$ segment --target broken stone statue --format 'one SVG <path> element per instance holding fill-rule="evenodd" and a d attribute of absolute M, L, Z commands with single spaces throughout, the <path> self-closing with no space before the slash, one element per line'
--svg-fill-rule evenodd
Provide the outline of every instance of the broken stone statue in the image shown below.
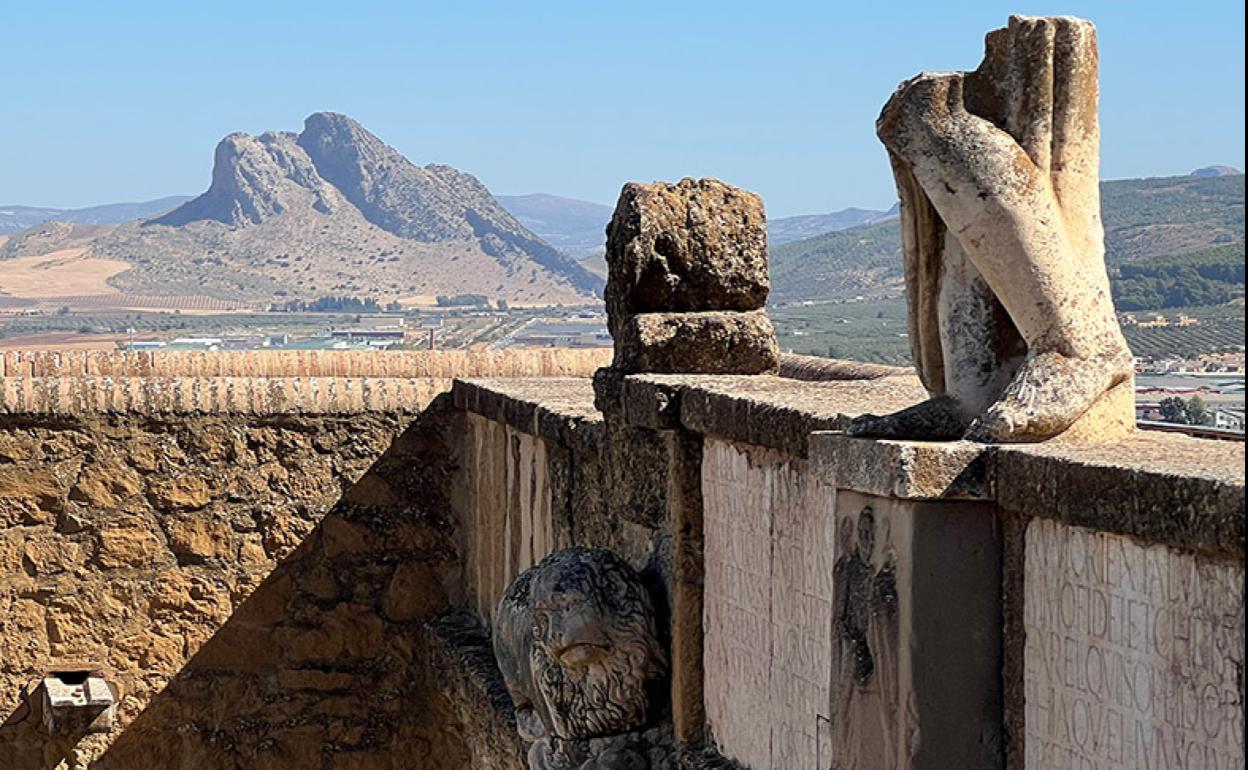
<path fill-rule="evenodd" d="M 713 179 L 684 179 L 678 183 L 625 184 L 607 229 L 606 258 L 610 269 L 605 294 L 609 327 L 615 342 L 614 370 L 625 373 L 645 372 L 724 374 L 757 374 L 778 372 L 779 350 L 773 326 L 764 309 L 769 290 L 766 223 L 761 197 Z"/>
<path fill-rule="evenodd" d="M 514 704 L 518 731 L 529 745 L 528 764 L 531 770 L 666 770 L 676 768 L 670 726 L 663 723 L 662 694 L 667 686 L 667 660 L 657 637 L 653 607 L 648 591 L 634 570 L 608 550 L 575 548 L 556 552 L 515 578 L 500 601 L 493 629 L 493 643 L 499 667 Z"/>
<path fill-rule="evenodd" d="M 1033 18 L 1016 16 L 986 38 L 986 56 L 978 69 L 968 73 L 924 73 L 901 84 L 877 119 L 877 134 L 888 150 L 901 202 L 901 223 L 912 354 L 930 400 L 892 415 L 859 417 L 846 428 L 853 435 L 923 439 L 967 438 L 985 442 L 1039 442 L 1059 435 L 1086 440 L 1113 440 L 1130 432 L 1134 426 L 1132 358 L 1114 313 L 1105 263 L 1098 183 L 1099 143 L 1096 35 L 1092 23 L 1069 17 Z"/>

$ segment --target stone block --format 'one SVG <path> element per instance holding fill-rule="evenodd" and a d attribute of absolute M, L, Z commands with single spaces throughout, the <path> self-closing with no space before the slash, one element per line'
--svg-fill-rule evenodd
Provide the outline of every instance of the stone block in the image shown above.
<path fill-rule="evenodd" d="M 765 216 L 761 197 L 712 179 L 685 179 L 678 183 L 627 184 L 623 189 L 607 231 L 607 260 L 610 270 L 606 294 L 607 309 L 613 325 L 634 314 L 660 311 L 691 312 L 715 310 L 756 310 L 764 307 L 769 289 Z"/>
<path fill-rule="evenodd" d="M 170 550 L 182 560 L 198 562 L 213 558 L 226 558 L 235 554 L 234 534 L 231 525 L 226 521 L 208 516 L 171 519 L 167 521 L 166 526 Z"/>
<path fill-rule="evenodd" d="M 847 436 L 839 432 L 823 431 L 810 436 L 810 457 L 816 472 L 822 474 L 827 482 L 841 489 L 900 499 L 988 499 L 988 483 L 989 451 L 985 445 L 968 441 L 946 442 L 927 442 L 863 439 Z"/>
<path fill-rule="evenodd" d="M 775 374 L 779 367 L 779 349 L 773 326 L 765 311 L 743 312 L 649 313 L 631 316 L 616 335 L 614 367 L 631 372 L 726 374 Z"/>
<path fill-rule="evenodd" d="M 831 643 L 831 764 L 835 768 L 992 769 L 1002 767 L 1003 727 L 1001 571 L 1002 540 L 994 506 L 974 501 L 915 502 L 836 491 L 836 541 L 832 580 Z"/>
<path fill-rule="evenodd" d="M 1173 767 L 1231 768 L 1244 766 L 1244 566 L 1158 545 L 1144 546 L 1129 538 L 1047 519 L 1032 519 L 1025 532 L 1024 592 L 1024 763 L 1027 769 Z"/>

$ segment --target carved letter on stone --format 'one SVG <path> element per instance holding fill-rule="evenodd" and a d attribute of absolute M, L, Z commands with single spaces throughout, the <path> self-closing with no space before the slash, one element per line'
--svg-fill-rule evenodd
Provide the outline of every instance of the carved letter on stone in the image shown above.
<path fill-rule="evenodd" d="M 971 73 L 925 73 L 903 83 L 881 112 L 876 131 L 888 149 L 902 205 L 901 221 L 912 352 L 931 400 L 890 416 L 862 416 L 847 429 L 851 434 L 926 439 L 968 438 L 989 442 L 1040 441 L 1074 428 L 1069 435 L 1090 439 L 1115 438 L 1133 429 L 1132 359 L 1114 313 L 1105 264 L 1098 184 L 1097 48 L 1093 24 L 1077 18 L 1011 18 L 1008 27 L 988 34 L 983 64 Z"/>
<path fill-rule="evenodd" d="M 495 655 L 516 709 L 517 727 L 522 737 L 531 744 L 528 760 L 532 770 L 591 770 L 597 768 L 632 768 L 654 770 L 671 766 L 670 729 L 654 724 L 662 710 L 656 696 L 667 682 L 667 659 L 657 639 L 653 607 L 648 591 L 634 570 L 611 552 L 600 549 L 568 549 L 554 553 L 516 578 L 506 591 L 497 611 L 493 633 Z"/>

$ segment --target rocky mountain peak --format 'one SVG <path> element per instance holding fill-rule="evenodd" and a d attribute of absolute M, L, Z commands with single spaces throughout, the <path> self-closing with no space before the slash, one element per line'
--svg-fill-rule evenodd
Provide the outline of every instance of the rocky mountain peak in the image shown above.
<path fill-rule="evenodd" d="M 293 208 L 308 206 L 321 213 L 331 213 L 341 202 L 341 196 L 321 178 L 311 160 L 297 143 L 295 133 L 270 131 L 254 136 L 241 132 L 231 133 L 220 141 L 215 150 L 211 185 L 207 192 L 163 216 L 149 221 L 150 224 L 178 226 L 201 220 L 214 220 L 232 226 L 256 225 Z"/>
<path fill-rule="evenodd" d="M 601 289 L 601 279 L 533 234 L 504 209 L 476 177 L 447 165 L 418 166 L 348 116 L 320 111 L 307 117 L 302 132 L 232 133 L 217 143 L 211 185 L 205 193 L 164 215 L 143 222 L 136 233 L 124 231 L 98 250 L 113 253 L 185 253 L 198 260 L 231 244 L 230 259 L 242 258 L 263 277 L 255 282 L 302 283 L 304 291 L 363 291 L 362 279 L 333 262 L 349 262 L 354 268 L 368 265 L 383 283 L 378 292 L 421 294 L 432 287 L 434 291 L 492 293 L 520 298 L 587 296 Z M 467 274 L 462 262 L 455 268 L 430 264 L 421 274 L 454 275 L 453 280 L 416 278 L 399 270 L 401 264 L 441 253 L 446 260 L 483 260 Z M 305 262 L 296 276 L 290 260 L 301 261 Z"/>

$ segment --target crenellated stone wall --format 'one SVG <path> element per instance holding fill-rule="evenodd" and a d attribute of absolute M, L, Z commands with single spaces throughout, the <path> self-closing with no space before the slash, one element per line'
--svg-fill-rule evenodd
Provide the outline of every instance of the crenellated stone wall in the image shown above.
<path fill-rule="evenodd" d="M 194 378 L 219 377 L 268 378 L 279 377 L 392 378 L 518 377 L 587 376 L 610 360 L 609 349 L 528 349 L 524 350 L 367 351 L 323 350 L 170 351 L 7 351 L 0 354 L 3 368 L 0 377 L 89 377 Z"/>

